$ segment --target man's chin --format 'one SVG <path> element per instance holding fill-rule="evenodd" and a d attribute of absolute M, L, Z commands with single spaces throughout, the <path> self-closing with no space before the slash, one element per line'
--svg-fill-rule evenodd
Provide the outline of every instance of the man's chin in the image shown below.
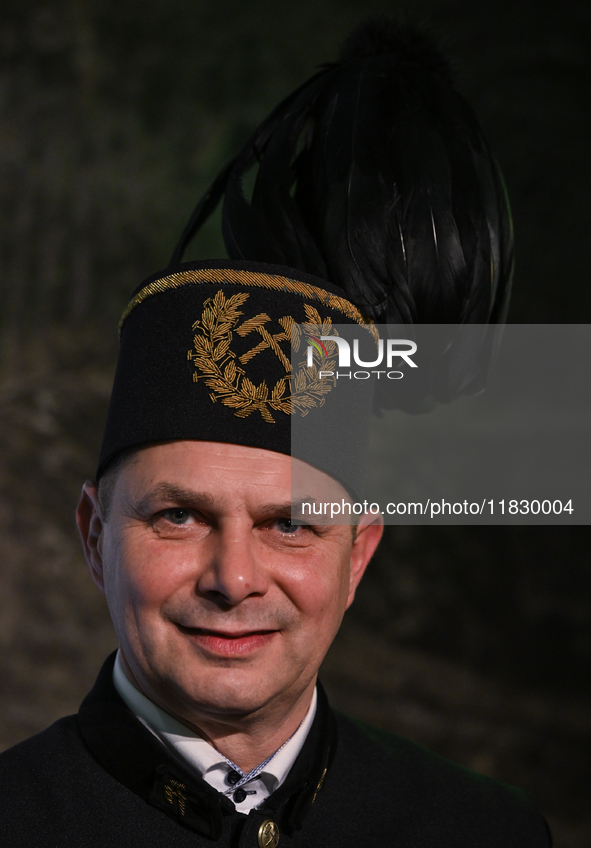
<path fill-rule="evenodd" d="M 173 684 L 169 681 L 161 690 L 166 694 L 168 703 L 164 704 L 161 699 L 161 705 L 176 718 L 198 731 L 202 720 L 207 721 L 241 719 L 252 716 L 265 708 L 275 698 L 271 685 L 268 691 L 260 677 L 254 670 L 250 673 L 244 670 L 226 669 L 217 668 L 210 674 L 202 671 L 197 680 L 193 679 L 189 681 L 175 680 Z M 170 693 L 175 690 L 177 694 L 173 702 L 170 698 Z"/>

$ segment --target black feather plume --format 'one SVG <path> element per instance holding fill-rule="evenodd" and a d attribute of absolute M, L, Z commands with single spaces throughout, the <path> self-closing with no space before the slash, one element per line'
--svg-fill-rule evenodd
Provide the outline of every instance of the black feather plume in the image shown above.
<path fill-rule="evenodd" d="M 393 54 L 403 61 L 414 62 L 452 82 L 452 71 L 450 62 L 424 33 L 419 33 L 416 28 L 404 25 L 388 18 L 368 19 L 363 25 L 353 30 L 345 42 L 339 56 L 339 63 L 343 64 L 354 60 L 382 54 Z"/>
<path fill-rule="evenodd" d="M 450 65 L 429 40 L 411 28 L 383 20 L 369 22 L 350 35 L 337 63 L 327 65 L 277 106 L 257 130 L 202 203 L 193 219 L 200 226 L 204 212 L 223 191 L 223 235 L 230 258 L 282 264 L 334 282 L 368 317 L 379 323 L 430 324 L 501 323 L 506 316 L 513 262 L 513 245 L 510 213 L 502 177 L 470 107 L 452 86 Z M 444 341 L 441 349 L 440 400 L 459 392 L 479 389 L 484 379 L 481 364 L 462 373 L 451 365 L 463 358 L 452 338 Z M 244 178 L 251 169 L 257 170 L 251 199 L 244 195 Z M 488 355 L 494 344 L 494 333 L 487 333 L 479 345 Z M 177 260 L 192 233 L 189 225 L 175 254 Z"/>

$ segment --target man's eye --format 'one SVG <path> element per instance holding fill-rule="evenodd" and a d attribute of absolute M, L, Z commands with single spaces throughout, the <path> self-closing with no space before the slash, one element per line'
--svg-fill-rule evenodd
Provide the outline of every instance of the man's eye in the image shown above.
<path fill-rule="evenodd" d="M 162 512 L 162 516 L 172 523 L 178 525 L 184 525 L 190 520 L 191 514 L 188 509 L 180 508 L 175 508 L 173 509 L 169 509 Z"/>
<path fill-rule="evenodd" d="M 298 532 L 298 530 L 304 527 L 303 523 L 293 519 L 286 518 L 282 518 L 277 520 L 277 527 L 282 533 L 289 534 L 294 534 Z"/>

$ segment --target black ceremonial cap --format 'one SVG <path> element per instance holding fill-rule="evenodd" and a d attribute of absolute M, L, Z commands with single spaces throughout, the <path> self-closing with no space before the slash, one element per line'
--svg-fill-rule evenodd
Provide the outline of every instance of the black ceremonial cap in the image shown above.
<path fill-rule="evenodd" d="M 333 349 L 325 344 L 326 352 L 314 350 L 312 368 L 307 365 L 308 336 L 334 335 L 334 324 L 351 324 L 375 336 L 375 329 L 334 286 L 292 269 L 258 263 L 227 261 L 182 263 L 146 280 L 134 293 L 121 319 L 120 351 L 99 465 L 98 476 L 118 453 L 133 447 L 160 441 L 193 439 L 238 444 L 291 454 L 291 415 L 305 416 L 322 406 L 332 407 L 331 421 L 343 421 L 333 380 L 319 378 L 320 370 L 334 370 Z M 310 451 L 303 457 L 336 477 L 342 465 L 342 456 L 331 465 L 313 433 Z M 352 462 L 345 486 L 351 490 L 361 471 Z M 349 431 L 347 450 L 362 439 L 363 426 L 357 436 Z M 292 374 L 292 354 L 297 365 Z"/>

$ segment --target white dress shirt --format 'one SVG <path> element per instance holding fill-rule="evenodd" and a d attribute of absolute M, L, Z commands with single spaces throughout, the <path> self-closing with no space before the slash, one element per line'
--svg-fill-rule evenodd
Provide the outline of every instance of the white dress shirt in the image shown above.
<path fill-rule="evenodd" d="M 199 774 L 207 783 L 232 800 L 238 811 L 246 814 L 253 808 L 258 806 L 284 782 L 304 743 L 315 716 L 317 697 L 315 688 L 308 712 L 294 734 L 272 755 L 246 774 L 235 764 L 226 758 L 209 743 L 170 715 L 141 693 L 128 679 L 123 669 L 118 650 L 114 666 L 113 679 L 116 690 L 129 708 L 144 725 L 169 749 Z"/>

